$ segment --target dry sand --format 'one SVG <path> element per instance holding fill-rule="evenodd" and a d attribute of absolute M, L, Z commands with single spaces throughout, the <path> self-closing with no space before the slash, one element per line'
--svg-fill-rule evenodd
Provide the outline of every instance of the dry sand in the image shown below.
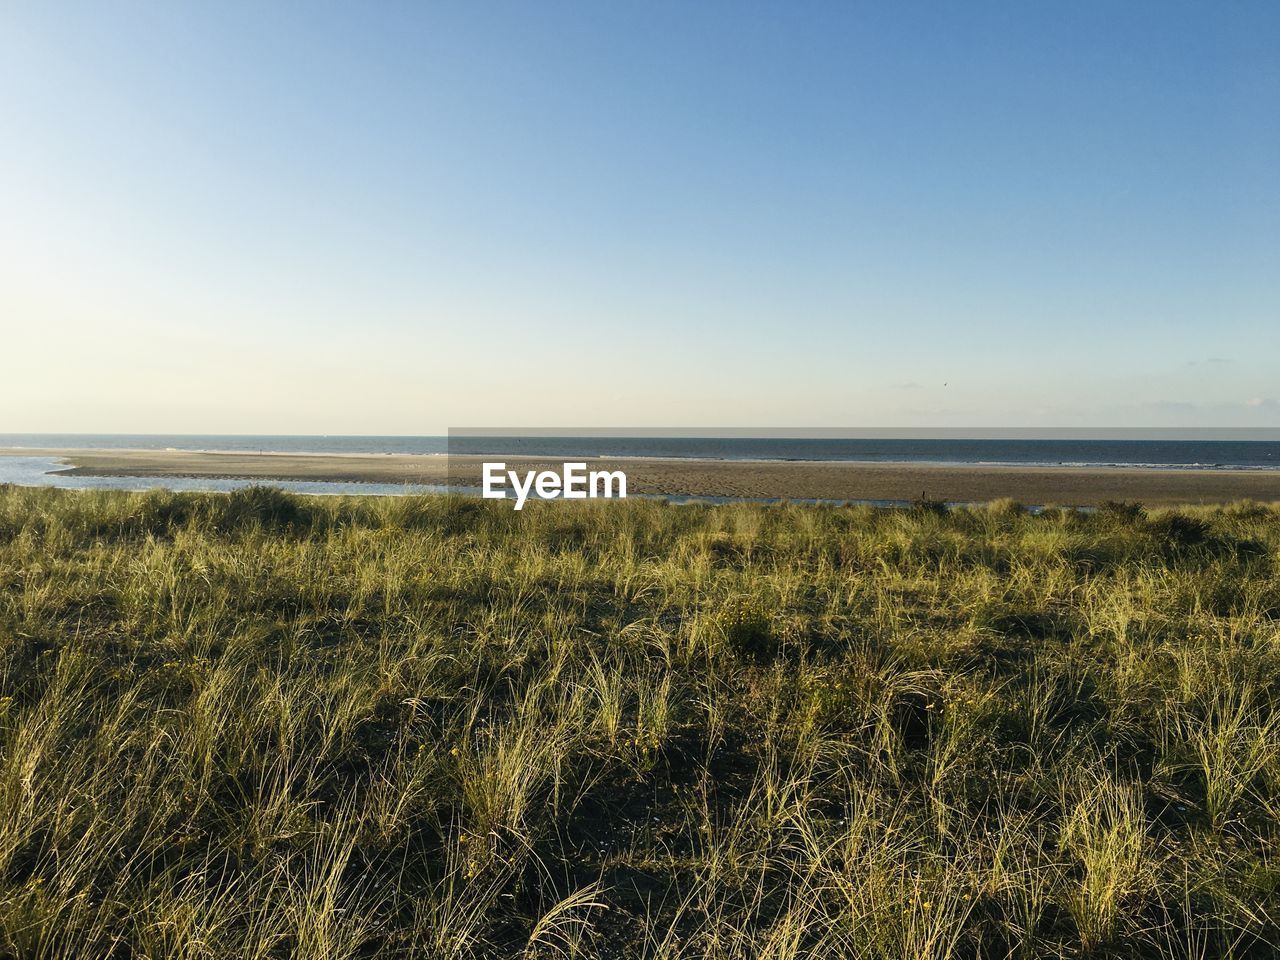
<path fill-rule="evenodd" d="M 784 497 L 803 499 L 910 500 L 923 496 L 938 500 L 975 502 L 1007 497 L 1030 504 L 1091 505 L 1107 500 L 1138 500 L 1154 505 L 1227 502 L 1244 498 L 1280 502 L 1280 471 L 1183 470 L 1120 468 L 747 461 L 696 461 L 676 459 L 587 460 L 591 468 L 622 469 L 627 473 L 629 492 L 699 496 Z M 0 453 L 57 455 L 67 460 L 66 474 L 88 476 L 196 477 L 441 484 L 448 482 L 479 486 L 481 462 L 494 458 L 397 455 L 274 454 L 165 451 L 4 450 Z M 561 461 L 513 458 L 507 461 L 508 469 L 560 468 Z"/>

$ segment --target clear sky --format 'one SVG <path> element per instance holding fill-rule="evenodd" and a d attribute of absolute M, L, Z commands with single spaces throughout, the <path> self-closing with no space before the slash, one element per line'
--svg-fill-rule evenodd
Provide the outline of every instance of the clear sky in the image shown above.
<path fill-rule="evenodd" d="M 0 431 L 434 434 L 451 425 L 1280 426 L 1280 3 L 865 3 L 79 3 L 7 1 L 0 10 Z"/>

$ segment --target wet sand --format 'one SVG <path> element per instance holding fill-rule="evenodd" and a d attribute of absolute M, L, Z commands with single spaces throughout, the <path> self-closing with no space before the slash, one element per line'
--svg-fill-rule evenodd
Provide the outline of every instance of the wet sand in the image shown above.
<path fill-rule="evenodd" d="M 1244 499 L 1280 502 L 1280 471 L 1193 470 L 1125 468 L 748 461 L 699 461 L 671 459 L 586 460 L 589 469 L 623 469 L 627 475 L 630 494 L 853 500 L 911 500 L 923 496 L 937 500 L 979 502 L 1008 497 L 1027 504 L 1092 505 L 1108 500 L 1139 500 L 1151 505 L 1218 503 Z M 9 449 L 0 454 L 60 456 L 69 464 L 63 474 L 87 476 L 193 477 L 280 480 L 480 485 L 481 463 L 495 458 L 410 455 L 261 454 L 170 451 L 105 451 Z M 507 469 L 560 469 L 560 460 L 510 458 Z"/>

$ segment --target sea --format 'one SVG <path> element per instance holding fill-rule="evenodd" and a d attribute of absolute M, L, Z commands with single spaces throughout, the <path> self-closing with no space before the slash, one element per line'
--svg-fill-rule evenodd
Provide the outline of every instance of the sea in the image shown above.
<path fill-rule="evenodd" d="M 148 450 L 357 454 L 468 454 L 506 456 L 528 455 L 559 459 L 595 457 L 731 460 L 1008 465 L 1117 466 L 1196 470 L 1280 470 L 1280 430 L 1233 430 L 1228 438 L 1187 437 L 1168 430 L 1148 437 L 1086 436 L 944 436 L 922 437 L 866 436 L 843 437 L 794 435 L 670 436 L 515 435 L 511 434 L 409 436 L 0 433 L 0 444 L 10 455 L 0 456 L 0 483 L 118 489 L 233 490 L 252 481 L 207 478 L 69 477 L 55 472 L 66 464 L 46 452 L 51 449 Z M 273 481 L 273 485 L 300 493 L 395 494 L 437 492 L 445 488 L 429 485 L 323 482 Z"/>
<path fill-rule="evenodd" d="M 1128 438 L 1034 437 L 973 438 L 963 436 L 911 438 L 882 437 L 724 436 L 530 436 L 526 435 L 382 436 L 132 434 L 0 434 L 0 448 L 48 449 L 53 448 L 357 454 L 440 454 L 453 453 L 544 456 L 548 457 L 683 458 L 722 460 L 892 462 L 952 464 L 1118 466 L 1199 469 L 1280 469 L 1280 430 L 1240 431 L 1235 434 L 1255 433 L 1258 439 L 1192 439 L 1177 437 Z"/>

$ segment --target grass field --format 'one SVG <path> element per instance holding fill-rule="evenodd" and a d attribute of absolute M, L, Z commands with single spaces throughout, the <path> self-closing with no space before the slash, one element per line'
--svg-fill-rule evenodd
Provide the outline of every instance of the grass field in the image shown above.
<path fill-rule="evenodd" d="M 1280 510 L 1251 504 L 1148 515 L 1126 506 L 1031 516 L 1009 503 L 956 511 L 752 506 L 672 507 L 653 502 L 531 503 L 518 515 L 504 502 L 434 498 L 297 499 L 263 488 L 230 495 L 84 493 L 0 487 L 0 956 L 25 958 L 688 957 L 704 958 L 1277 957 L 1280 940 Z"/>

